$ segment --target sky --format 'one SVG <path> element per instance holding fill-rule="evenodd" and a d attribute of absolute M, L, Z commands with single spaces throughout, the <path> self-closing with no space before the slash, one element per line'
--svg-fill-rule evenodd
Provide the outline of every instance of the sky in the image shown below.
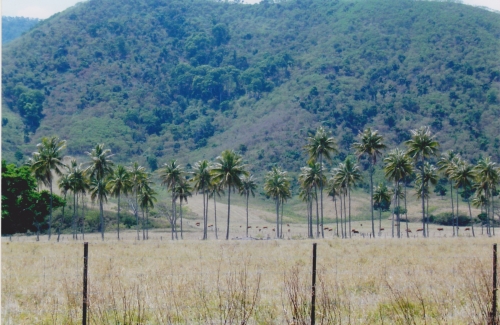
<path fill-rule="evenodd" d="M 82 0 L 1 0 L 2 6 L 2 16 L 20 16 L 34 18 L 47 18 L 54 14 L 74 5 Z M 489 8 L 500 12 L 500 0 L 462 0 L 462 3 L 477 6 Z M 254 3 L 259 2 L 259 0 L 245 0 L 246 3 Z"/>

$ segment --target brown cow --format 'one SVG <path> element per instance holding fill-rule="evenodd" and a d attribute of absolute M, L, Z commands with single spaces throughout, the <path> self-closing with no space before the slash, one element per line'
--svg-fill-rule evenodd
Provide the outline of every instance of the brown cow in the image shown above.
<path fill-rule="evenodd" d="M 384 228 L 380 228 L 380 231 L 384 231 Z"/>
<path fill-rule="evenodd" d="M 421 229 L 417 229 L 417 232 L 422 232 L 423 230 L 423 228 L 419 228 Z"/>
<path fill-rule="evenodd" d="M 441 228 L 437 228 L 437 231 L 443 231 L 445 229 Z"/>
<path fill-rule="evenodd" d="M 352 229 L 352 233 L 356 234 L 360 234 L 358 233 L 360 232 L 354 229 Z"/>
<path fill-rule="evenodd" d="M 465 228 L 465 231 L 470 231 L 470 228 Z"/>
<path fill-rule="evenodd" d="M 406 232 L 411 233 L 412 233 L 411 229 L 407 229 Z"/>

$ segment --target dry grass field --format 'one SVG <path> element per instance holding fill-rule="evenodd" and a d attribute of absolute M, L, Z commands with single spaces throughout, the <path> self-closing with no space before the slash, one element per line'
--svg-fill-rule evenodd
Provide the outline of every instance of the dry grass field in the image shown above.
<path fill-rule="evenodd" d="M 89 245 L 89 324 L 305 324 L 309 321 L 312 251 L 312 240 L 261 240 L 202 241 L 196 240 L 170 241 L 163 232 L 152 232 L 149 241 L 136 241 L 134 232 L 126 232 L 122 241 L 116 241 L 113 233 L 107 233 L 103 243 L 97 234 L 85 235 Z M 485 324 L 491 297 L 492 245 L 498 239 L 479 236 L 475 238 L 467 237 L 452 238 L 448 237 L 390 239 L 385 237 L 373 239 L 358 236 L 349 240 L 333 239 L 318 240 L 318 270 L 316 324 Z M 36 243 L 33 237 L 2 238 L 2 324 L 81 324 L 83 247 L 82 241 L 72 241 L 67 236 L 60 242 L 48 242 L 46 236 Z"/>

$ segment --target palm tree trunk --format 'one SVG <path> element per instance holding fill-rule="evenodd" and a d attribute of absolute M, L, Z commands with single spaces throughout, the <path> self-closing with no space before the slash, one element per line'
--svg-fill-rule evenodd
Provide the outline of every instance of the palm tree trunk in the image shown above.
<path fill-rule="evenodd" d="M 85 213 L 84 215 L 85 202 L 83 197 L 83 193 L 82 196 L 82 240 L 86 239 L 84 237 L 85 233 L 84 229 L 85 223 Z"/>
<path fill-rule="evenodd" d="M 336 234 L 338 238 L 339 236 L 339 226 L 338 213 L 336 201 L 335 195 L 333 198 L 335 208 L 336 220 Z"/>
<path fill-rule="evenodd" d="M 394 238 L 395 234 L 394 230 L 395 226 L 394 217 L 394 212 L 396 208 L 397 202 L 397 182 L 395 182 L 394 194 L 394 198 L 393 205 L 391 222 L 392 224 L 392 238 Z M 424 226 L 425 228 L 425 223 Z"/>
<path fill-rule="evenodd" d="M 457 187 L 456 194 L 456 202 L 457 206 L 456 223 L 456 232 L 457 238 L 459 235 L 459 192 Z"/>
<path fill-rule="evenodd" d="M 139 223 L 138 208 L 139 210 L 138 201 L 137 186 L 136 186 L 134 191 L 135 201 L 135 211 L 134 209 L 136 220 L 136 224 L 137 240 L 140 240 L 139 233 Z"/>
<path fill-rule="evenodd" d="M 149 237 L 149 232 L 148 234 L 149 226 L 149 212 L 148 214 L 149 210 L 147 205 L 146 208 L 146 238 L 148 241 Z"/>
<path fill-rule="evenodd" d="M 475 237 L 474 224 L 472 215 L 471 211 L 470 202 L 470 198 L 469 196 L 468 203 L 469 214 L 471 222 L 472 230 L 473 237 Z"/>
<path fill-rule="evenodd" d="M 308 215 L 308 236 L 309 238 L 313 238 L 313 207 L 312 209 L 313 201 L 312 196 L 309 196 L 308 203 L 307 201 Z"/>
<path fill-rule="evenodd" d="M 202 240 L 206 240 L 207 238 L 207 221 L 206 200 L 205 198 L 206 194 L 204 188 L 203 191 L 203 224 L 204 222 L 203 229 L 203 236 Z"/>
<path fill-rule="evenodd" d="M 450 188 L 451 206 L 451 227 L 453 230 L 453 237 L 455 237 L 455 208 L 453 204 L 453 182 L 454 181 L 450 180 Z"/>
<path fill-rule="evenodd" d="M 275 230 L 276 238 L 279 238 L 279 199 L 278 197 L 274 200 L 276 200 L 276 216 L 277 214 L 276 223 L 276 228 Z"/>
<path fill-rule="evenodd" d="M 173 183 L 172 188 L 172 205 L 173 221 L 173 225 L 175 237 L 176 240 L 178 240 L 178 237 L 176 225 L 177 218 L 176 217 L 176 205 L 175 200 L 176 202 L 175 195 L 175 183 Z"/>
<path fill-rule="evenodd" d="M 49 225 L 48 239 L 50 242 L 51 236 L 52 218 L 53 200 L 53 194 L 52 183 L 52 179 L 49 179 L 50 193 L 50 208 Z"/>
<path fill-rule="evenodd" d="M 66 203 L 67 193 L 65 190 L 64 196 L 64 200 L 65 202 L 63 206 L 62 213 L 62 219 L 61 224 L 58 228 L 58 233 L 57 242 L 59 242 L 60 238 L 60 228 L 63 224 L 65 219 L 65 209 Z"/>
<path fill-rule="evenodd" d="M 72 230 L 73 240 L 75 240 L 76 234 L 76 192 L 73 192 L 73 200 L 74 198 L 73 207 L 73 211 L 72 226 Z"/>
<path fill-rule="evenodd" d="M 283 220 L 284 204 L 284 199 L 281 204 L 281 223 L 280 230 L 281 238 L 284 238 L 283 231 Z"/>
<path fill-rule="evenodd" d="M 344 234 L 343 217 L 343 203 L 342 196 L 343 198 L 343 193 L 340 193 L 339 197 L 340 201 L 340 218 L 341 236 L 343 238 L 345 238 Z"/>
<path fill-rule="evenodd" d="M 75 239 L 78 240 L 78 226 L 79 222 L 78 209 L 78 201 L 79 197 L 78 196 L 78 192 L 76 195 L 76 212 L 75 219 Z"/>
<path fill-rule="evenodd" d="M 424 238 L 427 237 L 426 231 L 425 212 L 424 191 L 425 193 L 424 184 L 424 157 L 422 154 L 421 178 L 422 182 L 422 191 L 421 195 L 422 205 L 422 214 L 423 230 L 423 234 Z"/>
<path fill-rule="evenodd" d="M 249 219 L 248 211 L 249 197 L 249 193 L 247 190 L 246 195 L 246 236 L 248 239 L 248 235 Z"/>
<path fill-rule="evenodd" d="M 104 220 L 103 209 L 102 196 L 101 196 L 99 201 L 100 203 L 100 210 L 101 226 L 101 235 L 103 242 L 104 240 Z"/>
<path fill-rule="evenodd" d="M 180 219 L 181 223 L 180 227 L 181 231 L 181 239 L 183 239 L 183 222 L 182 207 L 182 199 L 180 199 Z"/>
<path fill-rule="evenodd" d="M 215 228 L 215 235 L 217 240 L 218 238 L 218 234 L 217 221 L 216 208 L 216 204 L 215 191 L 213 196 L 214 198 L 214 216 L 215 222 L 214 220 L 215 226 L 214 224 Z M 208 205 L 208 197 L 207 199 L 207 207 Z"/>
<path fill-rule="evenodd" d="M 426 212 L 427 230 L 426 228 L 427 232 L 427 236 L 430 237 L 429 226 L 429 197 L 427 197 L 426 202 L 427 200 Z M 458 236 L 458 233 L 457 234 Z"/>
<path fill-rule="evenodd" d="M 348 192 L 349 208 L 349 232 L 350 238 L 352 233 L 351 224 L 351 204 L 350 187 L 348 187 Z"/>
<path fill-rule="evenodd" d="M 321 228 L 321 233 L 323 239 L 324 237 L 324 228 L 323 209 L 323 185 L 322 160 L 322 154 L 320 154 L 320 192 L 321 210 L 321 223 L 322 227 Z M 318 235 L 319 237 L 319 234 Z"/>
<path fill-rule="evenodd" d="M 379 235 L 381 232 L 381 227 L 382 229 L 381 224 L 381 218 L 382 210 L 380 207 L 379 212 Z"/>
<path fill-rule="evenodd" d="M 396 196 L 396 202 L 397 206 L 396 207 L 396 221 L 397 237 L 400 238 L 401 238 L 400 227 L 400 198 L 399 193 Z M 399 191 L 399 181 L 397 183 L 397 191 L 398 193 Z"/>
<path fill-rule="evenodd" d="M 227 222 L 226 239 L 227 240 L 229 239 L 229 235 L 230 219 L 230 199 L 231 189 L 231 185 L 229 185 L 228 188 L 228 211 Z"/>
<path fill-rule="evenodd" d="M 143 240 L 147 239 L 146 238 L 145 229 L 145 213 L 144 208 L 141 208 L 142 212 L 142 220 L 141 225 L 142 223 L 142 228 Z"/>
<path fill-rule="evenodd" d="M 406 179 L 404 179 L 404 204 L 405 210 L 406 228 L 407 238 L 409 238 L 409 231 L 408 222 L 407 205 L 407 186 Z"/>
<path fill-rule="evenodd" d="M 118 200 L 117 217 L 117 237 L 119 241 L 120 239 L 120 194 L 118 194 Z"/>
<path fill-rule="evenodd" d="M 344 228 L 345 238 L 349 237 L 347 235 L 347 209 L 346 198 L 347 194 L 348 193 L 344 192 Z"/>
<path fill-rule="evenodd" d="M 317 186 L 315 186 L 315 194 L 316 200 L 315 198 L 316 204 L 316 236 L 314 237 L 318 238 L 319 236 L 319 210 L 318 201 L 317 190 Z"/>
<path fill-rule="evenodd" d="M 495 212 L 494 205 L 494 197 L 492 189 L 491 192 L 491 207 L 492 219 L 493 223 L 492 224 L 493 236 L 495 236 L 495 218 L 494 220 L 495 215 L 494 210 Z"/>
<path fill-rule="evenodd" d="M 372 159 L 372 163 L 370 169 L 370 195 L 371 213 L 372 230 L 372 234 L 373 238 L 375 238 L 374 217 L 373 197 L 373 181 L 374 163 Z"/>

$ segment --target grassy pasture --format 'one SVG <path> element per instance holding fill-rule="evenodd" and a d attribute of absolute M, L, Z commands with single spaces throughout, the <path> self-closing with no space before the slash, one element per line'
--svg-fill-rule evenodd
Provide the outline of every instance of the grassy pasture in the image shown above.
<path fill-rule="evenodd" d="M 164 231 L 150 233 L 150 241 L 135 241 L 135 231 L 123 233 L 124 239 L 118 242 L 112 233 L 107 233 L 103 243 L 97 234 L 86 235 L 89 247 L 90 324 L 302 324 L 308 321 L 310 294 L 312 240 L 214 241 L 203 242 L 196 240 L 170 241 Z M 491 283 L 491 246 L 497 239 L 480 236 L 475 238 L 467 237 L 415 238 L 391 239 L 383 237 L 375 240 L 358 236 L 350 240 L 332 239 L 318 240 L 317 324 L 484 324 L 490 297 L 488 290 Z M 83 246 L 82 241 L 74 242 L 66 237 L 60 242 L 47 242 L 46 236 L 36 243 L 33 237 L 2 238 L 2 324 L 81 324 Z"/>

